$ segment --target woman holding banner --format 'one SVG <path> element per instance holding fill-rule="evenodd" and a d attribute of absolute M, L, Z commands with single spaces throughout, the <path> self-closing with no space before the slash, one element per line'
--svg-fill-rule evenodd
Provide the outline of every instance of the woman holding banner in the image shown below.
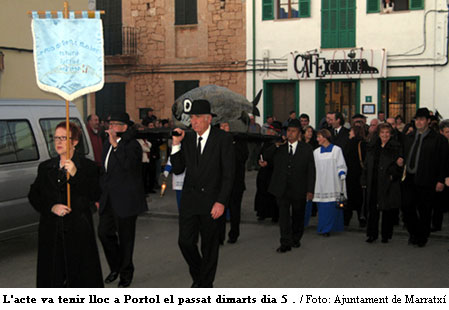
<path fill-rule="evenodd" d="M 70 134 L 67 134 L 65 121 L 57 125 L 53 136 L 55 149 L 59 156 L 46 161 L 39 165 L 37 178 L 31 187 L 28 197 L 31 204 L 40 214 L 38 241 L 37 287 L 103 287 L 102 275 L 98 251 L 90 206 L 99 199 L 100 194 L 98 178 L 98 169 L 94 162 L 82 157 L 75 152 L 75 148 L 81 138 L 81 129 L 73 123 L 69 123 Z M 67 205 L 67 172 L 71 175 L 68 181 L 71 186 L 71 209 Z M 67 152 L 67 138 L 70 142 L 69 158 Z"/>

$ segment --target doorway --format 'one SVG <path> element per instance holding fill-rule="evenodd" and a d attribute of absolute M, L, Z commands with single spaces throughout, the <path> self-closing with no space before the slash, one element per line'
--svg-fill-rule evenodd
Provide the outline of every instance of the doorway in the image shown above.
<path fill-rule="evenodd" d="M 283 122 L 289 118 L 289 112 L 294 111 L 299 112 L 299 83 L 296 81 L 286 81 L 280 80 L 278 81 L 264 81 L 264 120 L 266 120 L 267 116 L 274 116 L 276 120 Z"/>
<path fill-rule="evenodd" d="M 350 122 L 353 115 L 359 112 L 360 99 L 359 90 L 359 81 L 353 80 L 345 80 L 343 81 L 327 81 L 317 82 L 318 93 L 317 96 L 317 124 L 329 112 L 340 112 L 344 115 L 346 120 Z"/>

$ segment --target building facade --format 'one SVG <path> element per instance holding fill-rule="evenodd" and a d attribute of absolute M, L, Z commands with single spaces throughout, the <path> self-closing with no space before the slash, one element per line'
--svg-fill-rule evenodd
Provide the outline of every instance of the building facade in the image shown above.
<path fill-rule="evenodd" d="M 54 94 L 42 91 L 37 87 L 33 55 L 33 43 L 31 29 L 31 16 L 27 14 L 27 11 L 62 11 L 64 7 L 63 1 L 44 0 L 40 1 L 25 0 L 21 1 L 9 0 L 1 1 L 0 8 L 0 27 L 1 31 L 0 42 L 0 99 L 42 99 L 63 100 L 62 98 Z M 87 96 L 83 96 L 74 101 L 82 116 L 86 118 L 86 114 L 89 109 L 89 102 Z M 71 0 L 69 4 L 69 10 L 87 10 L 90 1 L 86 0 Z"/>
<path fill-rule="evenodd" d="M 362 113 L 371 118 L 375 118 L 380 110 L 385 111 L 388 118 L 400 115 L 410 122 L 418 107 L 426 107 L 433 111 L 438 111 L 444 118 L 449 118 L 449 105 L 445 103 L 449 95 L 449 89 L 445 84 L 449 77 L 448 56 L 448 10 L 447 1 L 437 0 L 395 0 L 393 7 L 383 0 L 343 0 L 339 1 L 327 0 L 312 1 L 308 0 L 263 0 L 259 1 L 247 1 L 247 57 L 264 63 L 266 68 L 275 67 L 280 70 L 273 72 L 256 71 L 247 73 L 247 91 L 249 95 L 260 89 L 264 90 L 263 103 L 260 108 L 264 117 L 273 115 L 280 120 L 287 119 L 288 111 L 295 110 L 299 113 L 308 113 L 312 124 L 316 126 L 328 111 L 340 111 L 349 118 L 356 113 Z"/>
<path fill-rule="evenodd" d="M 106 63 L 106 83 L 104 89 L 91 96 L 95 103 L 91 110 L 104 117 L 114 111 L 127 111 L 136 122 L 141 119 L 146 109 L 151 107 L 159 118 L 170 118 L 172 106 L 176 98 L 192 88 L 212 84 L 223 86 L 243 95 L 246 93 L 246 27 L 246 9 L 245 2 L 240 0 L 130 0 L 116 1 L 96 0 L 97 9 L 104 9 L 106 13 L 104 19 Z"/>

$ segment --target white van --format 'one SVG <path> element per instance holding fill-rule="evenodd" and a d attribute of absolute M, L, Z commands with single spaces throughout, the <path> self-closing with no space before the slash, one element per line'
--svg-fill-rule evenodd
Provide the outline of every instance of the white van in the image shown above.
<path fill-rule="evenodd" d="M 38 221 L 38 214 L 29 203 L 27 196 L 31 185 L 36 178 L 38 166 L 41 162 L 56 156 L 52 137 L 56 126 L 60 121 L 65 121 L 66 110 L 64 101 L 48 100 L 18 100 L 0 99 L 0 240 L 16 235 L 22 232 L 36 229 Z M 77 149 L 90 159 L 94 160 L 93 151 L 87 131 L 80 114 L 75 105 L 70 103 L 70 120 L 80 125 L 82 132 L 82 138 Z"/>

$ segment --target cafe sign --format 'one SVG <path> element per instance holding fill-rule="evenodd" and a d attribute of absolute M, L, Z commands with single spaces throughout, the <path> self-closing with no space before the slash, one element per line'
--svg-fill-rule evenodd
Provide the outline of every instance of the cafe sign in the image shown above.
<path fill-rule="evenodd" d="M 386 50 L 358 49 L 352 49 L 350 50 L 336 50 L 324 51 L 313 53 L 301 53 L 297 52 L 291 53 L 288 59 L 288 78 L 296 80 L 333 79 L 359 79 L 382 78 L 386 77 Z"/>

